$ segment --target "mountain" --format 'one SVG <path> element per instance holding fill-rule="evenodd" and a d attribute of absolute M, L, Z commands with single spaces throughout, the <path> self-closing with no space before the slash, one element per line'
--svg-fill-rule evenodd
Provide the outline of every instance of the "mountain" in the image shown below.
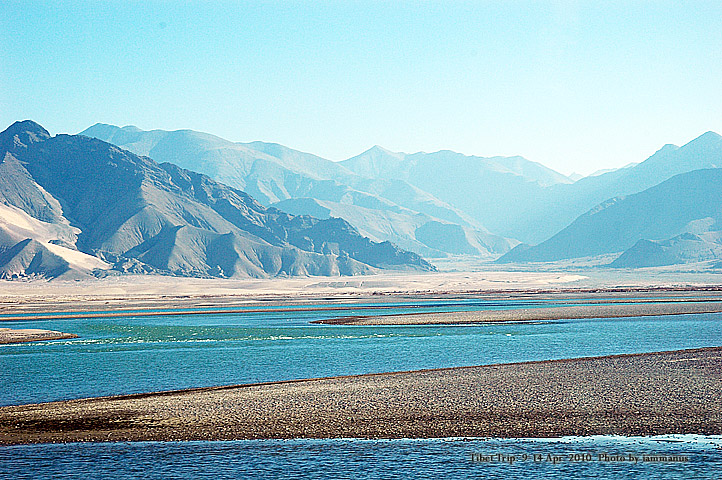
<path fill-rule="evenodd" d="M 512 207 L 505 212 L 508 218 L 507 229 L 494 230 L 503 235 L 510 235 L 528 243 L 538 243 L 547 239 L 570 224 L 574 219 L 608 199 L 637 193 L 654 186 L 676 175 L 696 170 L 722 167 L 722 137 L 714 132 L 707 132 L 681 147 L 667 144 L 643 162 L 602 174 L 583 178 L 572 184 L 556 184 L 536 193 L 521 211 Z"/>
<path fill-rule="evenodd" d="M 356 205 L 305 198 L 285 200 L 271 205 L 281 210 L 293 214 L 308 214 L 318 218 L 341 218 L 356 226 L 361 234 L 377 241 L 392 237 L 401 248 L 413 251 L 425 257 L 436 258 L 447 256 L 448 254 L 490 257 L 495 253 L 504 253 L 519 242 L 503 238 L 478 229 L 441 221 L 430 216 L 399 207 L 393 208 L 368 208 Z"/>
<path fill-rule="evenodd" d="M 108 270 L 110 265 L 96 257 L 82 253 L 70 247 L 77 237 L 78 230 L 66 224 L 56 224 L 44 222 L 29 215 L 23 210 L 9 205 L 0 204 L 0 279 L 12 279 L 26 277 L 43 276 L 68 279 L 81 277 L 95 270 Z"/>
<path fill-rule="evenodd" d="M 104 266 L 127 272 L 155 272 L 194 276 L 263 277 L 282 275 L 348 275 L 373 272 L 381 268 L 433 270 L 432 266 L 415 254 L 402 250 L 388 242 L 378 243 L 361 236 L 352 226 L 340 219 L 321 220 L 307 216 L 293 216 L 273 208 L 266 208 L 242 191 L 228 187 L 205 176 L 170 164 L 158 164 L 149 158 L 136 155 L 103 141 L 79 135 L 59 135 L 52 137 L 43 128 L 31 121 L 16 123 L 0 134 L 0 155 L 0 204 L 4 205 L 0 236 L 0 268 L 13 268 L 12 276 L 36 274 L 55 277 L 70 270 L 80 274 Z M 85 270 L 73 267 L 84 262 Z"/>
<path fill-rule="evenodd" d="M 504 174 L 514 175 L 529 181 L 535 182 L 542 186 L 553 185 L 559 183 L 572 183 L 569 178 L 538 163 L 530 161 L 520 156 L 506 157 L 488 157 L 468 156 L 451 151 L 445 150 L 433 153 L 418 152 L 414 154 L 394 153 L 379 146 L 375 146 L 361 154 L 339 163 L 358 174 L 373 178 L 381 177 L 408 180 L 413 184 L 418 184 L 431 168 L 443 168 L 438 173 L 444 173 L 443 178 L 454 172 L 444 172 L 445 168 L 455 167 L 473 175 L 483 174 L 488 171 Z"/>
<path fill-rule="evenodd" d="M 617 197 L 602 203 L 578 218 L 567 227 L 546 241 L 534 247 L 518 247 L 500 258 L 498 262 L 543 262 L 621 252 L 635 247 L 619 260 L 617 266 L 643 263 L 642 258 L 660 258 L 660 252 L 681 241 L 697 241 L 689 236 L 671 239 L 682 234 L 716 236 L 722 229 L 722 168 L 697 170 L 678 175 L 655 186 L 633 195 Z M 667 239 L 667 243 L 648 243 Z M 632 257 L 641 259 L 632 261 Z M 653 260 L 658 263 L 665 260 Z"/>
<path fill-rule="evenodd" d="M 615 253 L 631 248 L 635 242 L 618 242 L 592 248 L 593 238 L 577 245 L 550 247 L 571 230 L 566 230 L 587 212 L 612 199 L 637 194 L 680 174 L 722 166 L 722 137 L 713 132 L 708 132 L 682 146 L 666 145 L 641 163 L 606 172 L 596 172 L 575 182 L 548 168 L 520 157 L 473 157 L 449 151 L 409 154 L 392 152 L 377 146 L 353 158 L 337 163 L 275 144 L 261 143 L 237 144 L 195 132 L 144 132 L 132 127 L 122 128 L 98 125 L 86 131 L 155 154 L 184 166 L 194 158 L 184 151 L 201 152 L 210 158 L 207 168 L 216 168 L 215 178 L 230 175 L 218 166 L 226 165 L 238 174 L 234 180 L 259 192 L 268 203 L 292 213 L 346 218 L 364 234 L 377 241 L 392 240 L 403 247 L 429 257 L 460 254 L 490 257 L 509 252 L 505 259 L 578 257 L 603 250 Z M 182 149 L 175 139 L 172 148 L 164 146 L 163 138 L 192 137 Z M 645 238 L 654 241 L 663 241 L 685 232 L 671 230 L 668 235 Z M 242 159 L 227 152 L 245 148 Z M 514 238 L 539 246 L 520 245 L 508 238 Z"/>
<path fill-rule="evenodd" d="M 372 177 L 392 178 L 402 180 L 429 193 L 468 214 L 472 219 L 498 235 L 509 238 L 515 238 L 527 243 L 539 243 L 549 238 L 571 223 L 579 216 L 609 198 L 637 193 L 660 183 L 675 175 L 705 168 L 717 168 L 722 166 L 722 137 L 712 132 L 708 132 L 681 147 L 667 145 L 643 162 L 607 172 L 599 172 L 575 181 L 543 166 L 519 157 L 471 157 L 448 151 L 408 154 L 390 152 L 377 146 L 358 156 L 339 163 L 358 174 Z"/>
<path fill-rule="evenodd" d="M 355 157 L 339 163 L 358 174 L 406 182 L 429 193 L 468 214 L 472 219 L 498 235 L 511 238 L 524 238 L 524 230 L 514 229 L 514 218 L 524 214 L 527 208 L 541 197 L 550 186 L 560 184 L 570 184 L 572 180 L 540 164 L 518 157 L 484 157 L 468 156 L 450 151 L 408 154 L 390 152 L 377 146 Z"/>
<path fill-rule="evenodd" d="M 130 126 L 123 128 L 98 123 L 80 134 L 103 140 L 160 162 L 167 162 L 202 173 L 230 186 L 244 190 L 266 206 L 275 206 L 292 214 L 316 214 L 320 211 L 328 211 L 329 216 L 344 218 L 361 232 L 376 241 L 389 241 L 420 254 L 434 257 L 457 253 L 459 246 L 447 247 L 423 233 L 441 223 L 469 238 L 461 249 L 473 255 L 488 256 L 505 253 L 518 242 L 491 234 L 477 221 L 465 213 L 418 187 L 398 178 L 366 175 L 354 172 L 339 163 L 277 144 L 264 142 L 234 143 L 212 135 L 187 130 L 169 131 L 158 130 L 146 131 Z M 510 168 L 526 168 L 510 160 Z M 421 239 L 430 238 L 430 246 Z M 422 228 L 418 236 L 415 230 Z M 485 239 L 481 243 L 474 238 Z"/>
<path fill-rule="evenodd" d="M 627 268 L 633 268 L 650 267 L 702 262 L 722 259 L 722 244 L 718 235 L 713 236 L 717 238 L 710 239 L 690 233 L 685 233 L 666 240 L 660 241 L 640 240 L 611 263 L 610 267 Z"/>

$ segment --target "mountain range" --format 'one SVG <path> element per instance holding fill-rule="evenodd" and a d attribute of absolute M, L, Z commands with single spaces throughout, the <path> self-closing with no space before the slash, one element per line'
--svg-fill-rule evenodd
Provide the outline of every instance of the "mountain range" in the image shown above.
<path fill-rule="evenodd" d="M 703 169 L 677 175 L 655 186 L 632 195 L 616 197 L 602 203 L 578 218 L 571 224 L 546 241 L 534 247 L 519 246 L 499 259 L 500 262 L 547 262 L 572 258 L 589 257 L 612 253 L 625 252 L 611 265 L 632 267 L 655 266 L 713 259 L 721 248 L 716 243 L 722 236 L 722 168 Z"/>
<path fill-rule="evenodd" d="M 373 272 L 387 268 L 429 271 L 435 268 L 416 254 L 403 250 L 389 242 L 375 242 L 363 236 L 347 222 L 339 218 L 319 219 L 302 215 L 291 215 L 274 208 L 265 207 L 241 190 L 229 187 L 206 176 L 169 163 L 160 164 L 103 141 L 82 135 L 50 135 L 45 129 L 31 121 L 16 122 L 0 135 L 0 277 L 10 278 L 26 276 L 75 277 L 105 270 L 140 273 L 160 273 L 191 276 L 262 277 L 285 275 L 349 275 Z"/>
<path fill-rule="evenodd" d="M 722 252 L 719 206 L 722 158 L 722 137 L 710 131 L 681 147 L 666 145 L 644 161 L 619 169 L 600 172 L 575 180 L 522 157 L 475 157 L 448 151 L 409 154 L 394 152 L 376 146 L 348 160 L 334 162 L 277 144 L 261 142 L 238 143 L 191 130 L 165 131 L 97 124 L 76 135 L 51 136 L 36 123 L 17 122 L 0 136 L 0 277 L 24 274 L 53 276 L 104 271 L 151 272 L 201 276 L 231 276 L 326 275 L 368 273 L 387 268 L 433 270 L 426 258 L 472 256 L 502 263 L 552 262 L 580 258 L 615 257 L 610 267 L 629 268 L 718 260 Z"/>
<path fill-rule="evenodd" d="M 339 163 L 360 174 L 375 175 L 407 181 L 461 210 L 495 234 L 530 244 L 542 243 L 572 223 L 576 218 L 603 202 L 615 197 L 637 193 L 654 186 L 676 175 L 700 169 L 717 168 L 722 166 L 722 137 L 713 132 L 707 132 L 683 146 L 666 145 L 645 161 L 620 169 L 582 178 L 575 182 L 545 167 L 518 157 L 471 157 L 448 151 L 432 153 L 400 154 L 374 148 L 358 156 Z"/>
<path fill-rule="evenodd" d="M 446 151 L 408 154 L 395 152 L 376 146 L 357 156 L 340 162 L 334 162 L 276 144 L 260 142 L 234 143 L 211 135 L 185 130 L 171 132 L 159 130 L 143 131 L 134 127 L 118 127 L 98 123 L 81 133 L 111 142 L 135 152 L 206 174 L 218 180 L 247 191 L 267 205 L 273 205 L 291 213 L 345 218 L 363 234 L 377 241 L 388 240 L 428 258 L 459 254 L 494 258 L 504 254 L 519 243 L 538 244 L 546 241 L 596 206 L 613 198 L 638 193 L 678 174 L 722 166 L 722 137 L 713 132 L 707 132 L 683 146 L 666 145 L 646 160 L 620 169 L 596 173 L 575 181 L 547 167 L 520 157 L 477 157 Z"/>
<path fill-rule="evenodd" d="M 211 135 L 188 130 L 170 131 L 157 130 L 146 131 L 130 126 L 122 128 L 103 124 L 97 124 L 80 133 L 112 143 L 141 155 L 146 155 L 160 162 L 167 162 L 208 175 L 216 180 L 247 192 L 266 206 L 274 206 L 293 214 L 307 214 L 322 218 L 341 217 L 348 221 L 364 235 L 376 241 L 390 241 L 401 247 L 431 258 L 459 254 L 495 257 L 511 249 L 519 241 L 492 234 L 471 216 L 410 182 L 379 172 L 374 176 L 355 172 L 342 162 L 335 162 L 276 144 L 260 142 L 236 143 Z M 520 158 L 509 162 L 521 171 L 526 161 Z M 370 155 L 380 147 L 367 151 Z"/>

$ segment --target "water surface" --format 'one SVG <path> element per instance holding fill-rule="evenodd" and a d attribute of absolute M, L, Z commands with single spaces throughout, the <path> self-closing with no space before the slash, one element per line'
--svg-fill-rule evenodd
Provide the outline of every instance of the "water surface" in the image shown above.
<path fill-rule="evenodd" d="M 79 334 L 77 339 L 0 346 L 0 406 L 75 398 L 196 387 L 367 373 L 580 357 L 624 353 L 636 353 L 722 345 L 721 313 L 613 319 L 588 319 L 509 324 L 485 324 L 469 326 L 347 326 L 309 324 L 313 320 L 345 315 L 379 314 L 387 311 L 370 310 L 363 304 L 349 304 L 344 312 L 315 310 L 311 306 L 300 311 L 267 311 L 239 313 L 61 319 L 3 322 L 3 326 L 18 328 L 43 328 Z M 425 302 L 421 304 L 378 304 L 394 313 L 472 309 L 502 309 L 530 305 L 526 301 L 492 302 L 466 300 Z M 561 306 L 567 303 L 552 302 L 544 305 Z"/>
<path fill-rule="evenodd" d="M 98 478 L 123 480 L 132 479 L 230 479 L 245 478 L 278 479 L 327 478 L 351 479 L 362 478 L 375 479 L 450 478 L 493 479 L 524 478 L 528 480 L 547 478 L 581 479 L 585 478 L 616 479 L 650 478 L 676 480 L 709 479 L 718 478 L 722 467 L 722 437 L 671 436 L 646 438 L 600 437 L 541 440 L 500 439 L 362 440 L 285 440 L 210 442 L 162 442 L 73 444 L 0 447 L 0 478 L 27 479 L 58 478 L 77 479 Z M 675 461 L 642 461 L 645 455 L 676 457 Z M 492 461 L 476 461 L 480 456 L 496 456 Z"/>

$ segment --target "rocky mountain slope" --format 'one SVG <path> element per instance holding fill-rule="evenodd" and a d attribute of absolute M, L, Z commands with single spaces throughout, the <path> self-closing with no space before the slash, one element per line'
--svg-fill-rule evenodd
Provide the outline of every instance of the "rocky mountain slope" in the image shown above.
<path fill-rule="evenodd" d="M 44 275 L 51 277 L 80 274 L 101 267 L 130 272 L 156 272 L 195 276 L 260 277 L 283 275 L 349 275 L 372 272 L 384 268 L 432 270 L 432 266 L 417 255 L 403 250 L 389 243 L 374 242 L 362 236 L 348 223 L 339 219 L 321 220 L 307 216 L 294 216 L 259 204 L 248 194 L 172 164 L 158 164 L 149 158 L 136 155 L 100 140 L 78 135 L 58 135 L 54 137 L 33 121 L 16 122 L 0 135 L 0 203 L 5 205 L 3 212 L 15 212 L 15 217 L 5 214 L 0 233 L 0 276 Z M 84 254 L 86 269 L 74 268 L 68 258 Z M 19 216 L 30 222 L 44 222 L 28 230 L 17 227 Z M 87 255 L 100 262 L 94 265 Z"/>
<path fill-rule="evenodd" d="M 205 174 L 230 186 L 244 190 L 266 206 L 275 206 L 290 213 L 318 215 L 320 211 L 330 216 L 344 218 L 365 235 L 376 241 L 390 241 L 404 248 L 429 257 L 441 257 L 461 251 L 480 256 L 499 256 L 519 242 L 488 233 L 484 226 L 470 216 L 420 188 L 400 178 L 359 174 L 338 163 L 276 144 L 263 142 L 235 143 L 207 134 L 188 130 L 170 131 L 157 130 L 145 131 L 135 128 L 97 124 L 80 133 L 112 143 L 141 155 L 146 155 L 160 162 L 167 162 Z M 451 245 L 435 240 L 449 230 L 457 232 L 457 242 Z"/>
<path fill-rule="evenodd" d="M 701 243 L 713 241 L 722 229 L 722 168 L 696 170 L 678 175 L 655 186 L 633 195 L 617 197 L 604 202 L 578 218 L 570 225 L 546 241 L 534 247 L 517 247 L 498 260 L 502 262 L 544 262 L 621 252 L 632 249 L 619 259 L 617 265 L 641 266 L 650 263 L 662 264 L 670 261 L 674 255 L 669 249 L 675 244 L 678 251 L 686 244 L 686 258 L 702 258 L 690 251 L 693 242 L 698 242 L 697 248 L 706 248 Z M 664 249 L 667 253 L 661 254 Z"/>
<path fill-rule="evenodd" d="M 375 240 L 391 239 L 399 245 L 425 256 L 468 255 L 491 259 L 505 253 L 500 261 L 530 262 L 549 261 L 614 254 L 631 249 L 615 266 L 686 262 L 716 256 L 715 226 L 703 231 L 669 225 L 674 213 L 658 218 L 654 216 L 659 201 L 662 209 L 675 209 L 670 203 L 682 198 L 650 199 L 647 205 L 637 204 L 626 213 L 612 206 L 654 188 L 678 175 L 722 167 L 722 136 L 710 131 L 682 146 L 666 145 L 641 163 L 598 173 L 575 181 L 537 163 L 518 157 L 472 157 L 449 151 L 409 154 L 392 152 L 377 146 L 355 157 L 336 163 L 279 145 L 260 142 L 237 144 L 196 132 L 144 132 L 133 127 L 121 128 L 98 124 L 86 132 L 186 166 L 200 156 L 206 159 L 201 166 L 213 175 L 254 189 L 265 201 L 293 214 L 311 214 L 324 218 L 341 217 L 353 224 L 363 234 Z M 652 220 L 638 219 L 630 226 L 620 216 L 636 217 L 634 210 L 647 212 Z M 700 220 L 695 212 L 692 204 L 685 217 L 692 222 Z M 688 177 L 689 182 L 701 181 L 704 191 L 704 174 Z M 690 191 L 697 188 L 692 184 L 678 187 Z M 512 237 L 537 246 L 520 245 Z M 683 235 L 696 235 L 698 240 Z"/>

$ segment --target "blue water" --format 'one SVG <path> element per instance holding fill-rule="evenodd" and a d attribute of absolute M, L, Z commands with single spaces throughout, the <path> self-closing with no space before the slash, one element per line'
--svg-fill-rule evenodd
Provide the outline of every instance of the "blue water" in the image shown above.
<path fill-rule="evenodd" d="M 43 328 L 79 334 L 77 339 L 0 346 L 0 406 L 75 398 L 196 387 L 405 370 L 654 351 L 722 345 L 721 314 L 707 314 L 616 319 L 593 319 L 465 326 L 345 326 L 310 324 L 311 320 L 347 315 L 361 315 L 380 312 L 360 305 L 355 309 L 336 311 L 249 312 L 245 313 L 48 320 L 3 322 L 3 326 L 18 328 Z M 508 308 L 519 304 L 515 302 L 503 303 L 466 302 L 465 309 Z M 446 302 L 436 302 L 423 308 L 451 309 Z M 394 309 L 397 314 L 416 310 L 410 307 Z"/>
<path fill-rule="evenodd" d="M 379 372 L 654 351 L 722 345 L 721 314 L 709 314 L 611 319 L 593 319 L 465 326 L 341 326 L 310 324 L 311 320 L 347 315 L 417 312 L 413 305 L 375 310 L 361 304 L 342 311 L 286 311 L 78 319 L 54 319 L 3 322 L 3 326 L 18 328 L 43 328 L 79 334 L 79 339 L 0 346 L 0 406 L 84 397 L 220 385 Z M 423 310 L 512 308 L 520 302 L 424 302 Z"/>
<path fill-rule="evenodd" d="M 483 479 L 594 478 L 614 480 L 644 478 L 678 480 L 717 479 L 722 471 L 722 437 L 672 441 L 662 438 L 629 438 L 599 437 L 582 439 L 542 440 L 501 440 L 497 439 L 445 440 L 301 440 L 279 441 L 179 442 L 109 443 L 0 447 L 0 478 L 23 480 L 60 478 L 73 479 L 103 478 L 108 479 L 292 479 L 315 478 L 354 479 L 460 478 Z M 644 455 L 675 457 L 680 461 L 656 462 L 644 461 Z M 476 461 L 472 455 L 493 457 L 491 461 Z M 630 454 L 639 460 L 630 460 Z"/>
<path fill-rule="evenodd" d="M 347 310 L 314 312 L 312 304 L 298 312 L 270 307 L 259 312 L 82 319 L 54 319 L 2 322 L 2 327 L 55 329 L 80 335 L 79 339 L 0 346 L 0 405 L 5 405 L 114 394 L 324 376 L 668 350 L 722 345 L 721 314 L 713 314 L 459 326 L 406 326 L 360 327 L 308 324 L 312 320 L 342 316 L 433 311 L 496 309 L 532 306 L 533 302 L 488 302 L 470 300 L 425 302 L 418 304 L 381 304 L 377 310 L 361 304 Z M 119 478 L 389 478 L 642 478 L 687 479 L 718 478 L 722 467 L 722 439 L 707 440 L 692 442 L 673 442 L 644 439 L 597 438 L 561 441 L 515 440 L 306 440 L 278 441 L 105 443 L 0 447 L 0 478 Z M 689 461 L 666 463 L 599 462 L 597 454 L 627 454 L 687 455 Z M 471 461 L 473 453 L 484 455 L 499 453 L 518 458 L 514 463 Z M 576 454 L 586 454 L 592 461 L 560 461 L 555 464 L 545 459 Z M 558 306 L 566 304 L 537 302 L 541 306 Z M 542 455 L 544 461 L 532 461 L 534 454 Z"/>

